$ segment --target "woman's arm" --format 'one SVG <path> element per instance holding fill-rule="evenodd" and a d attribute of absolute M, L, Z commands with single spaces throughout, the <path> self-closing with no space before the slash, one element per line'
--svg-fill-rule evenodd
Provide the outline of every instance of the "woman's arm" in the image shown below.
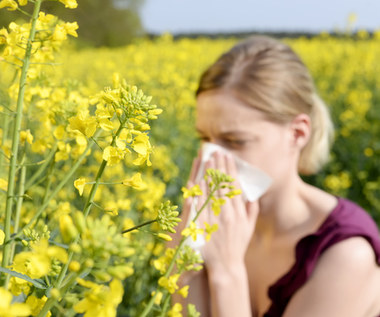
<path fill-rule="evenodd" d="M 201 315 L 199 316 L 206 317 L 211 317 L 210 300 L 210 294 L 206 268 L 205 268 L 198 272 L 188 272 L 183 275 L 178 283 L 180 288 L 186 285 L 189 285 L 189 293 L 187 298 L 183 298 L 183 297 L 177 294 L 173 294 L 172 298 L 174 303 L 180 303 L 184 309 L 183 316 L 187 316 L 186 312 L 187 310 L 187 306 L 189 303 L 194 304 L 197 310 Z"/>
<path fill-rule="evenodd" d="M 218 230 L 211 235 L 211 239 L 204 246 L 201 251 L 209 275 L 208 279 L 210 291 L 211 305 L 211 317 L 230 316 L 248 317 L 252 316 L 252 309 L 250 301 L 248 277 L 244 261 L 246 252 L 254 231 L 257 217 L 259 210 L 259 206 L 257 202 L 251 203 L 243 201 L 242 197 L 240 195 L 225 200 L 225 204 L 221 208 L 220 215 L 215 215 L 214 211 L 210 208 L 206 208 L 199 217 L 200 223 L 217 224 Z M 235 164 L 233 158 L 217 152 L 206 165 L 206 167 L 220 170 L 236 179 L 237 173 Z M 207 184 L 203 181 L 200 186 L 203 192 L 207 192 Z M 216 195 L 218 197 L 224 197 L 224 190 L 220 190 Z M 233 184 L 235 188 L 239 188 L 239 184 L 236 180 Z M 202 198 L 199 203 L 202 204 Z"/>
<path fill-rule="evenodd" d="M 215 268 L 210 270 L 208 279 L 210 288 L 212 317 L 223 317 L 238 316 L 245 317 L 252 316 L 249 292 L 248 278 L 245 265 L 243 263 L 230 267 Z"/>

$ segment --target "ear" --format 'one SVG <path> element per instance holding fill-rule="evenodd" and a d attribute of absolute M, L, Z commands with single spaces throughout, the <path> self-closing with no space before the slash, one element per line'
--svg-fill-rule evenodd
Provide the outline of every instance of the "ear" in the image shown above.
<path fill-rule="evenodd" d="M 308 142 L 310 138 L 311 134 L 311 121 L 310 117 L 306 114 L 303 113 L 298 115 L 291 121 L 290 126 L 292 133 L 292 144 L 297 147 L 301 150 Z"/>

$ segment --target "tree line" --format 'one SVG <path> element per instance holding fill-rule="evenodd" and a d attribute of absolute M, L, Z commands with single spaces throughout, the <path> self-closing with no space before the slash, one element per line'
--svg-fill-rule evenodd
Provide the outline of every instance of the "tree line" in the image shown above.
<path fill-rule="evenodd" d="M 142 0 L 78 0 L 78 7 L 73 10 L 67 10 L 62 3 L 55 1 L 44 1 L 42 4 L 42 12 L 54 14 L 66 22 L 71 22 L 76 21 L 79 26 L 78 33 L 80 41 L 83 45 L 88 45 L 97 47 L 102 46 L 118 46 L 128 44 L 133 38 L 144 34 L 143 26 L 139 14 L 139 9 L 143 2 Z M 0 29 L 8 26 L 10 22 L 18 20 L 18 21 L 27 20 L 24 14 L 19 11 L 9 11 L 2 9 L 0 15 Z M 29 4 L 21 9 L 31 12 L 28 9 Z"/>

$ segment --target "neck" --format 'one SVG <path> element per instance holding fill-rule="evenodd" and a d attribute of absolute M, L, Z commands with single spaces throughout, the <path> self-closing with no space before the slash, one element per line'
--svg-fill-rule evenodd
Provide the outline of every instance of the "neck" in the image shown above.
<path fill-rule="evenodd" d="M 260 198 L 259 203 L 260 207 L 260 211 L 257 222 L 255 234 L 270 237 L 285 235 L 291 233 L 309 221 L 311 216 L 310 208 L 308 208 L 306 199 L 304 194 L 309 186 L 309 185 L 303 182 L 301 178 L 298 175 L 294 177 L 286 180 L 286 185 L 282 184 L 274 184 L 270 191 Z"/>

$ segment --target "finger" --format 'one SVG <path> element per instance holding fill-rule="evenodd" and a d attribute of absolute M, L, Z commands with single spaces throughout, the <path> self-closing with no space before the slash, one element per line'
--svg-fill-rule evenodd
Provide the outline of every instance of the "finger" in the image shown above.
<path fill-rule="evenodd" d="M 235 189 L 240 189 L 241 191 L 241 186 L 238 179 L 238 172 L 235 160 L 233 156 L 229 154 L 225 156 L 225 162 L 226 166 L 227 174 L 231 176 L 234 180 L 231 184 L 234 188 Z M 246 206 L 242 195 L 237 195 L 233 197 L 229 199 L 228 199 L 231 203 L 238 216 L 241 216 L 245 218 L 247 217 L 246 212 L 247 214 Z"/>
<path fill-rule="evenodd" d="M 189 197 L 184 200 L 183 207 L 181 215 L 181 219 L 182 217 L 183 221 L 187 221 L 188 218 L 190 213 L 191 207 L 191 206 L 193 203 L 193 197 Z"/>
<path fill-rule="evenodd" d="M 198 148 L 197 156 L 198 158 L 202 158 L 203 153 L 202 150 L 203 147 L 202 146 Z"/>
<path fill-rule="evenodd" d="M 228 166 L 228 159 L 231 155 L 227 153 L 218 153 L 216 163 L 217 161 L 217 169 L 226 174 L 230 176 L 234 177 L 234 175 L 231 175 Z M 221 197 L 225 196 L 229 191 L 228 187 L 223 189 L 221 189 L 219 195 L 220 193 Z M 225 186 L 230 185 L 228 184 L 224 184 Z"/>
<path fill-rule="evenodd" d="M 237 187 L 238 188 L 240 188 L 240 185 L 238 181 L 238 172 L 236 164 L 234 159 L 232 155 L 229 154 L 225 156 L 226 173 L 231 176 L 234 180 L 233 185 Z"/>
<path fill-rule="evenodd" d="M 248 223 L 253 226 L 255 226 L 259 212 L 259 205 L 258 201 L 250 202 L 249 201 L 246 203 L 247 217 Z"/>
<path fill-rule="evenodd" d="M 195 183 L 196 179 L 200 166 L 201 159 L 198 155 L 193 161 L 190 175 L 189 180 Z"/>

